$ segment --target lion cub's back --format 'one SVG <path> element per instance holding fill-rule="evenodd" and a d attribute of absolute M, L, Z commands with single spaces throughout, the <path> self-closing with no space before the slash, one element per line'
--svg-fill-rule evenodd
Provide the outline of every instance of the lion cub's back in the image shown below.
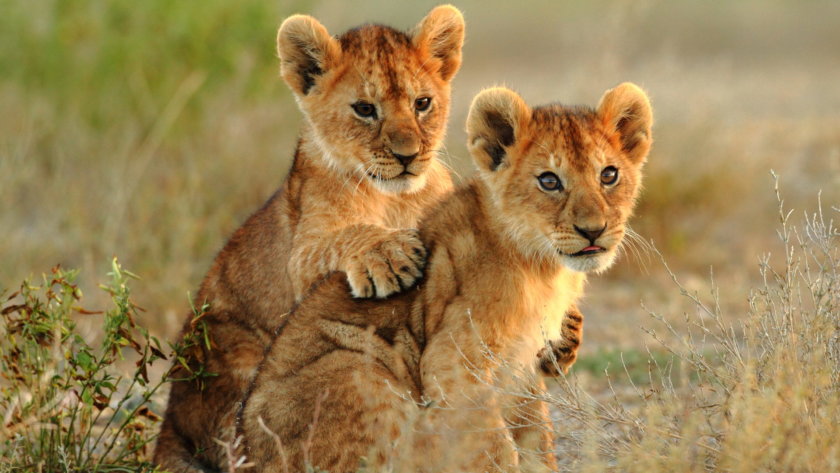
<path fill-rule="evenodd" d="M 316 285 L 289 315 L 259 369 L 239 414 L 238 427 L 244 438 L 249 459 L 259 464 L 275 464 L 276 441 L 266 434 L 260 422 L 277 435 L 287 450 L 292 464 L 298 464 L 308 429 L 319 410 L 322 422 L 329 424 L 329 416 L 376 416 L 377 411 L 392 412 L 401 400 L 395 393 L 399 391 L 419 393 L 418 372 L 420 345 L 413 335 L 411 327 L 411 306 L 417 291 L 411 290 L 385 300 L 361 300 L 350 297 L 345 273 L 334 273 Z M 359 439 L 359 445 L 371 446 L 374 439 Z M 345 435 L 340 432 L 322 433 L 318 435 Z M 326 456 L 334 453 L 320 452 Z M 365 422 L 375 423 L 374 419 Z"/>

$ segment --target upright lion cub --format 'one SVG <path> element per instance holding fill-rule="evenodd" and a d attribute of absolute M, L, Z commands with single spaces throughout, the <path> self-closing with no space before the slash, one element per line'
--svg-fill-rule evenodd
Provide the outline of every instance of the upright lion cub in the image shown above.
<path fill-rule="evenodd" d="M 226 462 L 225 451 L 213 439 L 229 440 L 236 404 L 240 401 L 265 350 L 284 316 L 312 283 L 331 271 L 346 272 L 353 297 L 382 298 L 409 288 L 422 274 L 427 253 L 415 229 L 419 215 L 452 188 L 449 174 L 437 157 L 445 133 L 450 101 L 450 82 L 460 67 L 464 28 L 462 14 L 452 6 L 435 7 L 409 34 L 381 25 L 365 25 L 333 38 L 316 19 L 301 14 L 290 17 L 280 27 L 277 39 L 281 75 L 293 92 L 305 119 L 291 170 L 281 188 L 236 231 L 218 255 L 196 296 L 196 305 L 208 302 L 209 310 L 202 320 L 210 335 L 210 346 L 197 346 L 186 361 L 192 368 L 203 362 L 205 372 L 215 373 L 202 382 L 174 382 L 154 459 L 168 471 L 179 472 L 218 468 Z M 187 370 L 179 367 L 173 377 L 187 377 Z M 183 331 L 192 330 L 188 321 Z"/>
<path fill-rule="evenodd" d="M 474 99 L 467 122 L 468 144 L 479 172 L 427 213 L 420 225 L 420 235 L 430 253 L 425 278 L 418 287 L 381 302 L 354 300 L 347 295 L 347 278 L 337 273 L 315 287 L 289 317 L 266 355 L 240 413 L 238 425 L 244 437 L 246 455 L 258 473 L 303 472 L 309 467 L 336 472 L 355 471 L 362 456 L 370 466 L 397 471 L 544 472 L 556 469 L 551 425 L 546 405 L 531 394 L 545 389 L 533 358 L 545 341 L 566 332 L 565 322 L 583 290 L 586 273 L 602 271 L 611 265 L 623 238 L 641 182 L 641 170 L 651 146 L 652 108 L 643 90 L 627 82 L 605 93 L 597 108 L 552 105 L 530 108 L 515 92 L 502 88 L 487 89 Z M 396 459 L 397 467 L 384 463 Z"/>

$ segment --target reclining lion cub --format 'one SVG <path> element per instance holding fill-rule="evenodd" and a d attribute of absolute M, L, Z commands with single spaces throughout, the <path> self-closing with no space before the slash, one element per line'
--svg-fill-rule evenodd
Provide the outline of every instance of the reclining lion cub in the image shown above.
<path fill-rule="evenodd" d="M 211 340 L 210 346 L 198 345 L 185 361 L 195 369 L 200 363 L 212 376 L 196 382 L 174 382 L 155 454 L 155 462 L 176 473 L 215 469 L 227 463 L 226 452 L 214 439 L 230 440 L 236 409 L 279 323 L 311 283 L 333 270 L 348 274 L 352 296 L 382 298 L 412 286 L 425 265 L 425 250 L 414 229 L 420 214 L 452 188 L 449 174 L 437 157 L 444 136 L 450 101 L 450 82 L 460 67 L 464 28 L 463 16 L 452 6 L 434 8 L 409 35 L 385 26 L 367 25 L 333 38 L 316 19 L 298 14 L 287 19 L 279 29 L 277 41 L 282 77 L 293 91 L 305 119 L 291 171 L 277 193 L 234 234 L 216 258 L 196 298 L 196 304 L 209 303 L 209 311 L 203 318 Z M 187 371 L 179 367 L 173 377 L 188 378 Z M 189 320 L 183 331 L 191 333 Z"/>
<path fill-rule="evenodd" d="M 420 235 L 429 252 L 425 279 L 419 287 L 381 302 L 353 300 L 347 293 L 347 279 L 338 272 L 314 288 L 288 318 L 258 371 L 237 421 L 245 442 L 245 453 L 261 472 L 304 471 L 306 464 L 333 472 L 356 471 L 362 456 L 368 465 L 379 466 L 399 457 L 403 471 L 546 471 L 555 467 L 547 406 L 525 395 L 544 389 L 532 359 L 546 337 L 558 337 L 564 314 L 581 295 L 587 272 L 601 272 L 613 262 L 640 185 L 641 169 L 651 146 L 652 114 L 647 96 L 637 86 L 625 83 L 605 93 L 596 109 L 550 105 L 530 109 L 516 93 L 503 88 L 488 89 L 475 98 L 468 117 L 469 146 L 480 173 L 431 210 L 421 222 Z"/>

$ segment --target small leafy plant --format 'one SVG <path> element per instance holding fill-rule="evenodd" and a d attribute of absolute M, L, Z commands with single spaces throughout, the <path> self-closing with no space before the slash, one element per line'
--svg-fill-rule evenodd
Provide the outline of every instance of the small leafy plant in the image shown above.
<path fill-rule="evenodd" d="M 73 472 L 155 471 L 148 459 L 149 449 L 159 417 L 149 409 L 149 402 L 167 377 L 151 383 L 148 369 L 155 361 L 165 358 L 159 341 L 134 322 L 139 309 L 131 299 L 127 283 L 136 276 L 126 270 L 114 258 L 109 283 L 100 287 L 112 297 L 113 306 L 105 312 L 92 312 L 79 307 L 82 292 L 74 283 L 78 273 L 54 267 L 39 286 L 25 281 L 19 290 L 5 297 L 0 309 L 0 443 L 0 471 Z M 95 343 L 89 342 L 79 332 L 75 319 L 79 317 L 101 317 L 102 337 Z M 129 363 L 129 356 L 135 367 L 129 375 L 124 375 L 117 365 Z"/>

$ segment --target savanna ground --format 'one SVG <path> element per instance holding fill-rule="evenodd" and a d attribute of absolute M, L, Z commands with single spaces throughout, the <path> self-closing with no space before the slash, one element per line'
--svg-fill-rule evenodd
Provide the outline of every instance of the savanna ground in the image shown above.
<path fill-rule="evenodd" d="M 654 148 L 647 165 L 645 187 L 632 228 L 656 247 L 684 287 L 675 285 L 656 251 L 635 246 L 605 275 L 592 278 L 583 309 L 586 316 L 584 346 L 572 376 L 551 388 L 564 467 L 574 471 L 704 471 L 837 471 L 840 467 L 840 413 L 837 388 L 840 300 L 837 229 L 828 225 L 840 208 L 840 3 L 835 2 L 497 2 L 457 1 L 468 23 L 463 68 L 455 79 L 450 127 L 444 159 L 463 177 L 472 172 L 462 127 L 470 98 L 485 86 L 505 83 L 534 104 L 556 101 L 593 104 L 604 90 L 626 80 L 646 88 L 655 109 Z M 120 290 L 99 291 L 115 256 L 142 279 L 131 283 L 137 323 L 161 340 L 172 340 L 189 309 L 188 298 L 228 235 L 280 185 L 289 165 L 301 117 L 279 76 L 273 41 L 280 21 L 293 12 L 311 13 L 335 33 L 369 20 L 409 29 L 435 2 L 272 2 L 263 0 L 182 2 L 73 2 L 38 0 L 3 3 L 0 19 L 0 291 L 14 292 L 25 277 L 37 279 L 56 264 L 81 270 L 77 281 L 86 309 L 105 309 Z M 95 348 L 104 340 L 101 316 L 75 314 L 79 333 Z M 780 214 L 770 169 L 777 172 L 785 210 Z M 163 398 L 160 390 L 151 394 L 152 411 L 161 412 Z M 787 252 L 778 232 L 787 212 L 788 239 Z M 804 223 L 817 209 L 822 200 L 823 221 Z M 3 442 L 12 439 L 6 402 Z M 150 365 L 151 377 L 160 376 L 166 362 Z M 691 300 L 695 293 L 709 310 Z"/>

